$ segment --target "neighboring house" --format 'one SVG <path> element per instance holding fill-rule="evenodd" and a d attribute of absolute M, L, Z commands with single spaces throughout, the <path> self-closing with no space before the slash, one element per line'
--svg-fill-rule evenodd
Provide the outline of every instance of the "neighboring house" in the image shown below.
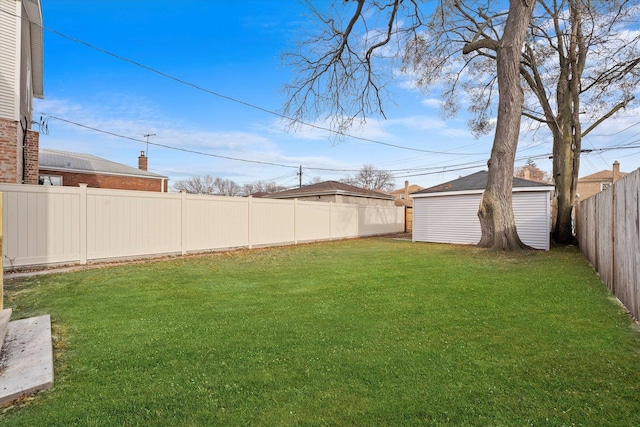
<path fill-rule="evenodd" d="M 77 186 L 82 183 L 87 184 L 88 187 L 146 191 L 167 192 L 168 186 L 168 177 L 152 173 L 147 171 L 148 159 L 142 151 L 138 161 L 138 169 L 91 155 L 57 150 L 41 149 L 39 156 L 39 184 L 44 185 L 69 186 Z"/>
<path fill-rule="evenodd" d="M 32 120 L 33 98 L 43 98 L 43 47 L 42 18 L 40 0 L 0 0 L 0 183 L 15 183 L 38 184 L 38 154 L 39 134 L 31 130 Z"/>
<path fill-rule="evenodd" d="M 486 186 L 488 172 L 482 171 L 411 194 L 414 201 L 413 212 L 413 241 L 464 244 L 477 244 L 481 237 L 480 223 L 477 215 L 482 195 Z M 551 184 L 513 177 L 513 208 L 516 226 L 521 240 L 526 244 L 537 249 L 549 250 L 551 219 L 550 196 L 555 187 Z"/>
<path fill-rule="evenodd" d="M 270 194 L 262 196 L 263 198 L 284 199 L 297 199 L 307 201 L 317 201 L 341 203 L 348 203 L 364 205 L 394 206 L 394 198 L 392 195 L 372 190 L 368 190 L 335 181 L 326 181 L 290 190 Z"/>
<path fill-rule="evenodd" d="M 413 223 L 413 199 L 409 196 L 411 194 L 424 189 L 423 187 L 416 185 L 409 185 L 409 181 L 405 181 L 404 188 L 398 189 L 389 193 L 395 197 L 395 206 L 401 207 L 405 207 L 405 232 L 409 232 L 412 231 Z"/>
<path fill-rule="evenodd" d="M 576 203 L 589 197 L 601 191 L 610 186 L 621 178 L 628 174 L 624 172 L 620 172 L 620 166 L 618 161 L 615 161 L 612 166 L 612 170 L 603 170 L 598 172 L 578 179 L 576 191 Z"/>
<path fill-rule="evenodd" d="M 409 181 L 405 181 L 405 187 L 390 192 L 389 194 L 393 195 L 395 199 L 395 206 L 406 207 L 411 208 L 413 205 L 413 199 L 411 199 L 410 194 L 411 194 L 424 189 L 425 188 L 414 184 L 409 186 Z"/>

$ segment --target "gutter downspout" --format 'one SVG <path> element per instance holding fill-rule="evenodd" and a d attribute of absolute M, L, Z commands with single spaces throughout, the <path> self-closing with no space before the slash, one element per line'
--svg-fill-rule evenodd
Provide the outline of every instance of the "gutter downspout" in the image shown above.
<path fill-rule="evenodd" d="M 23 131 L 22 152 L 22 167 L 21 180 L 21 184 L 25 184 L 26 164 L 27 158 L 26 143 L 27 139 L 28 123 L 27 125 L 28 119 L 25 117 L 20 120 L 20 124 Z M 22 124 L 24 118 L 25 125 Z"/>

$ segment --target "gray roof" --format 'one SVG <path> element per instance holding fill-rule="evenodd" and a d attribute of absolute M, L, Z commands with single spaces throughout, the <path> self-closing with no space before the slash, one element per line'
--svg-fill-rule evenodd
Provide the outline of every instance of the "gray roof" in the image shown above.
<path fill-rule="evenodd" d="M 427 194 L 445 192 L 455 192 L 481 190 L 486 189 L 488 173 L 487 171 L 480 171 L 473 174 L 463 177 L 419 191 L 412 193 L 412 195 Z M 525 188 L 540 187 L 541 190 L 545 188 L 553 188 L 553 184 L 515 177 L 513 179 L 513 188 Z"/>
<path fill-rule="evenodd" d="M 334 181 L 326 181 L 309 185 L 294 189 L 269 194 L 262 197 L 273 198 L 291 198 L 322 195 L 343 195 L 381 199 L 394 200 L 394 196 L 389 194 L 373 190 L 369 190 Z"/>
<path fill-rule="evenodd" d="M 48 170 L 84 173 L 115 175 L 140 177 L 160 179 L 168 177 L 139 169 L 111 161 L 95 156 L 87 154 L 47 149 L 39 148 L 39 168 Z"/>

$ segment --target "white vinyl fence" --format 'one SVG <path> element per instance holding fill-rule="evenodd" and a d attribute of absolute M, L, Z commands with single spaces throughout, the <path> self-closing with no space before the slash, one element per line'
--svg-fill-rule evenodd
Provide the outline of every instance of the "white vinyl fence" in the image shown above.
<path fill-rule="evenodd" d="M 59 187 L 0 184 L 0 190 L 3 194 L 4 268 L 48 264 L 83 264 L 93 260 L 201 252 L 234 248 L 277 245 L 403 232 L 404 228 L 404 208 L 301 201 L 191 195 L 184 193 L 162 193 L 100 189 L 82 187 Z"/>

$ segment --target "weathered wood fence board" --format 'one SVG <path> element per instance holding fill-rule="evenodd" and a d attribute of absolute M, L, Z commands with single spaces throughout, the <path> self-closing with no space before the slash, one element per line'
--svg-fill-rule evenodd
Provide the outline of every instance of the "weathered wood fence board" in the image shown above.
<path fill-rule="evenodd" d="M 620 180 L 605 190 L 581 202 L 576 211 L 576 228 L 578 241 L 582 251 L 592 264 L 608 287 L 636 318 L 640 318 L 640 168 Z"/>
<path fill-rule="evenodd" d="M 59 187 L 0 184 L 0 191 L 4 193 L 4 253 L 3 264 L 5 268 L 43 264 L 84 263 L 91 260 L 187 253 L 243 247 L 265 246 L 400 232 L 404 230 L 403 208 L 303 201 L 206 196 L 185 194 L 98 189 L 83 187 Z"/>

